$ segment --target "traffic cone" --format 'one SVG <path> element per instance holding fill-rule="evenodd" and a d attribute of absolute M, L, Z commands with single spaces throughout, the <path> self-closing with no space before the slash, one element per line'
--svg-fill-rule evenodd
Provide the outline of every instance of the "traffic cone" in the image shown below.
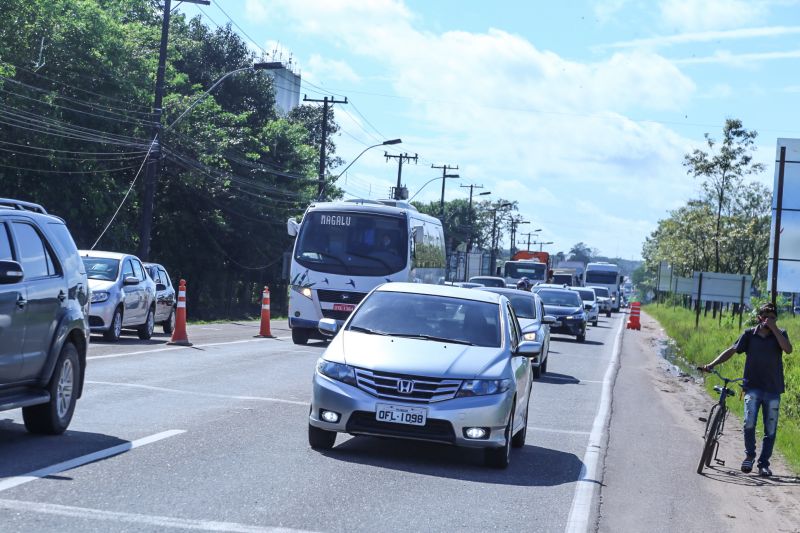
<path fill-rule="evenodd" d="M 186 281 L 182 278 L 179 283 L 179 287 L 176 311 L 176 317 L 175 327 L 171 339 L 167 344 L 173 345 L 192 346 L 188 339 L 186 328 Z"/>
<path fill-rule="evenodd" d="M 271 334 L 270 323 L 270 297 L 269 288 L 265 285 L 262 295 L 261 317 L 260 330 L 259 334 L 255 337 L 271 338 L 275 337 Z"/>
<path fill-rule="evenodd" d="M 630 304 L 630 313 L 629 320 L 626 326 L 626 329 L 632 329 L 639 330 L 641 329 L 640 318 L 640 302 L 634 302 Z"/>

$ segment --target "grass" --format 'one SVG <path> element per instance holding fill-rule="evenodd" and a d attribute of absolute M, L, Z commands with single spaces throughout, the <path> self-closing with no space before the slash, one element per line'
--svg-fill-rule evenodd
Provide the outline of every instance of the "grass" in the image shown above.
<path fill-rule="evenodd" d="M 691 364 L 697 366 L 710 362 L 721 352 L 735 342 L 741 332 L 738 326 L 738 317 L 734 320 L 726 316 L 719 325 L 718 319 L 712 319 L 711 314 L 706 317 L 700 316 L 699 328 L 695 329 L 695 313 L 684 308 L 650 304 L 643 308 L 647 313 L 658 321 L 669 336 L 676 342 L 681 356 Z M 786 391 L 782 396 L 776 446 L 796 473 L 800 471 L 800 363 L 797 358 L 800 353 L 800 318 L 782 314 L 778 321 L 780 327 L 786 329 L 795 351 L 789 355 L 784 354 L 784 372 Z M 729 361 L 716 368 L 722 375 L 730 377 L 740 377 L 743 373 L 745 356 L 736 354 Z M 743 414 L 743 399 L 738 395 L 728 400 L 728 405 L 741 418 Z M 713 386 L 720 383 L 717 377 L 713 376 L 705 380 L 705 386 L 710 396 L 715 400 L 719 397 L 713 390 Z M 747 327 L 747 316 L 743 328 Z M 759 428 L 761 423 L 759 416 Z"/>

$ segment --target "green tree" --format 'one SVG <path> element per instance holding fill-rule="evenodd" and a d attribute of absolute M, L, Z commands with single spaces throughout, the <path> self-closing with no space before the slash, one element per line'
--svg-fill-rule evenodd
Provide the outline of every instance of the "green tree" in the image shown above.
<path fill-rule="evenodd" d="M 593 248 L 582 242 L 578 242 L 569 251 L 569 261 L 580 261 L 584 263 L 590 262 L 599 253 L 597 249 Z"/>

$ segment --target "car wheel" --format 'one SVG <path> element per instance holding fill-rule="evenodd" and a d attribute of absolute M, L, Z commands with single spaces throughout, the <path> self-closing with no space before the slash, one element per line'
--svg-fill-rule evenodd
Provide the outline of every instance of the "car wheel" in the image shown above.
<path fill-rule="evenodd" d="M 108 330 L 103 333 L 104 340 L 112 342 L 116 342 L 120 339 L 122 328 L 122 312 L 121 308 L 117 308 L 114 313 L 111 323 Z"/>
<path fill-rule="evenodd" d="M 152 336 L 154 329 L 154 311 L 152 307 L 148 311 L 147 317 L 145 323 L 137 329 L 139 339 L 144 340 L 149 340 Z"/>
<path fill-rule="evenodd" d="M 309 335 L 308 330 L 302 328 L 298 328 L 296 327 L 291 329 L 293 343 L 299 345 L 306 345 L 309 339 Z"/>
<path fill-rule="evenodd" d="M 540 378 L 542 373 L 542 366 L 540 362 L 539 366 L 533 366 L 532 369 L 532 376 L 535 380 L 536 379 Z"/>
<path fill-rule="evenodd" d="M 512 438 L 511 446 L 515 448 L 520 448 L 524 447 L 526 438 L 528 419 L 529 409 L 529 405 L 526 410 L 525 419 L 523 428 L 518 431 Z"/>
<path fill-rule="evenodd" d="M 545 357 L 545 358 L 541 364 L 540 362 L 540 374 L 545 374 L 547 371 L 547 365 L 549 358 L 550 357 Z"/>
<path fill-rule="evenodd" d="M 585 330 L 580 334 L 576 337 L 576 339 L 577 341 L 582 343 L 585 342 L 586 338 L 586 332 Z"/>
<path fill-rule="evenodd" d="M 336 432 L 318 428 L 309 424 L 308 429 L 308 439 L 310 447 L 317 450 L 330 450 L 334 445 L 336 437 Z"/>
<path fill-rule="evenodd" d="M 166 334 L 172 334 L 175 328 L 176 317 L 175 314 L 175 309 L 173 308 L 170 313 L 169 317 L 163 324 L 163 332 Z"/>
<path fill-rule="evenodd" d="M 57 435 L 63 433 L 67 428 L 72 418 L 77 398 L 77 386 L 80 374 L 80 362 L 77 348 L 70 341 L 63 346 L 47 389 L 50 394 L 50 399 L 47 403 L 23 408 L 23 418 L 26 429 L 32 433 Z"/>
<path fill-rule="evenodd" d="M 598 326 L 598 319 L 595 319 L 592 323 L 593 328 Z"/>
<path fill-rule="evenodd" d="M 610 310 L 609 310 L 607 311 L 606 312 L 606 317 L 611 317 L 611 313 L 612 314 Z"/>
<path fill-rule="evenodd" d="M 513 407 L 507 425 L 504 432 L 505 439 L 505 443 L 503 446 L 495 448 L 484 448 L 484 460 L 486 465 L 495 468 L 502 469 L 507 468 L 510 462 L 511 441 L 512 441 L 511 431 L 514 414 Z"/>

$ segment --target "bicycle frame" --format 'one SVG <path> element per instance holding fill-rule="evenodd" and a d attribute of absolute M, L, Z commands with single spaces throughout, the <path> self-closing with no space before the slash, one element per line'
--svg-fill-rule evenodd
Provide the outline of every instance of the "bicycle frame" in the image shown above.
<path fill-rule="evenodd" d="M 730 379 L 723 376 L 716 370 L 711 370 L 711 372 L 719 377 L 723 382 L 722 386 L 717 385 L 713 388 L 720 396 L 719 401 L 712 406 L 706 421 L 706 426 L 703 437 L 705 443 L 704 452 L 697 473 L 701 473 L 703 465 L 710 466 L 711 456 L 711 451 L 706 448 L 713 445 L 713 458 L 716 463 L 722 466 L 725 466 L 725 461 L 718 458 L 719 444 L 719 437 L 724 433 L 724 426 L 728 411 L 726 403 L 728 396 L 733 396 L 735 393 L 728 385 L 732 383 L 743 381 L 743 378 Z M 709 431 L 713 431 L 713 435 L 709 435 Z M 716 419 L 719 419 L 719 423 L 715 424 Z"/>

